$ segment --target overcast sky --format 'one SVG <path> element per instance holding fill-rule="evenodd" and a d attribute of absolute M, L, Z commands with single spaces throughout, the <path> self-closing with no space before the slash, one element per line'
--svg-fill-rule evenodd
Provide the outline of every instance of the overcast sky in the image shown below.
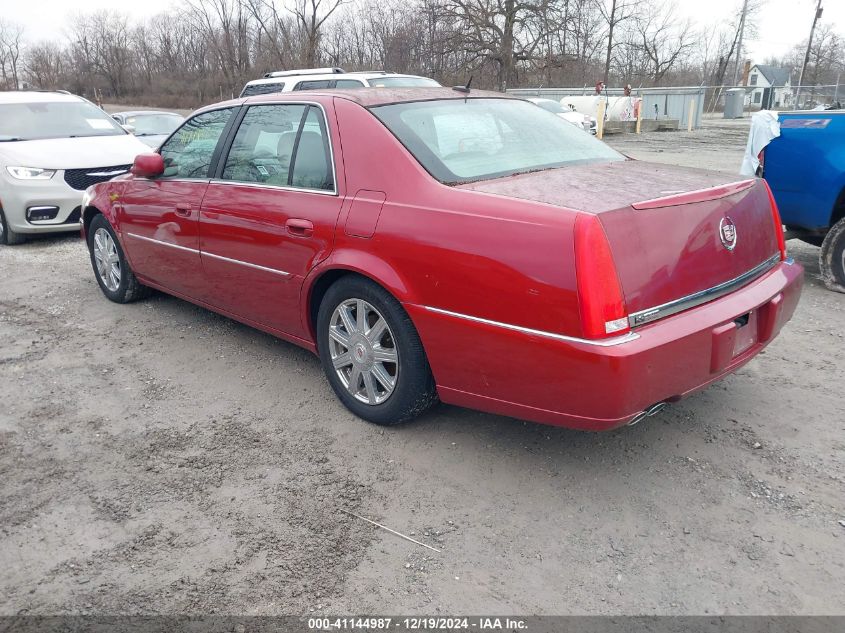
<path fill-rule="evenodd" d="M 124 11 L 141 18 L 160 12 L 175 4 L 175 0 L 131 0 L 127 2 L 117 2 L 109 0 L 0 0 L 1 13 L 5 18 L 24 24 L 29 40 L 61 38 L 64 32 L 64 21 L 68 14 L 106 8 Z M 745 47 L 746 57 L 761 62 L 768 56 L 785 54 L 796 44 L 807 37 L 812 21 L 816 0 L 766 0 L 759 22 L 758 34 L 755 39 L 747 42 Z M 727 16 L 739 6 L 741 0 L 677 0 L 679 16 L 689 17 L 701 26 L 710 25 Z M 845 0 L 823 0 L 824 14 L 822 20 L 836 25 L 839 32 L 845 32 Z"/>

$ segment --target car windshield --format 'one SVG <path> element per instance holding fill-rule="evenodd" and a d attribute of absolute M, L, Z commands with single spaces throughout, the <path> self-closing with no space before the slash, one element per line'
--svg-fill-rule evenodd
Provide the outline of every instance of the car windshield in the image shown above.
<path fill-rule="evenodd" d="M 409 76 L 407 77 L 376 77 L 367 80 L 371 87 L 385 87 L 392 88 L 415 87 L 438 87 L 441 85 L 435 80 L 423 77 L 415 77 Z"/>
<path fill-rule="evenodd" d="M 180 125 L 184 119 L 183 117 L 175 114 L 163 113 L 155 113 L 151 114 L 142 114 L 125 117 L 125 125 L 130 126 L 135 129 L 133 133 L 137 136 L 168 135 Z"/>
<path fill-rule="evenodd" d="M 501 98 L 468 98 L 392 104 L 372 107 L 371 111 L 389 128 L 430 174 L 442 182 L 452 184 L 482 180 L 578 164 L 599 163 L 626 160 L 623 156 L 561 118 L 525 101 Z"/>
<path fill-rule="evenodd" d="M 570 112 L 572 110 L 564 109 L 558 102 L 551 100 L 538 100 L 532 102 L 547 111 L 557 114 Z"/>
<path fill-rule="evenodd" d="M 6 104 L 0 104 L 0 141 L 27 140 L 121 135 L 127 133 L 110 116 L 92 104 L 84 101 L 60 101 L 58 102 L 41 102 Z"/>

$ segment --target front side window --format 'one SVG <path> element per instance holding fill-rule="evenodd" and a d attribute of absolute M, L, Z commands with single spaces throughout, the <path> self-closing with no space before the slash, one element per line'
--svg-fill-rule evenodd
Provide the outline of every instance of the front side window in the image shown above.
<path fill-rule="evenodd" d="M 213 155 L 219 140 L 234 110 L 229 108 L 202 113 L 192 118 L 179 128 L 161 148 L 160 152 L 164 161 L 165 169 L 163 177 L 172 178 L 207 178 Z"/>
<path fill-rule="evenodd" d="M 374 107 L 370 109 L 434 177 L 448 185 L 580 164 L 597 163 L 625 160 L 623 156 L 558 116 L 523 100 L 496 98 L 469 98 L 401 103 Z"/>
<path fill-rule="evenodd" d="M 364 84 L 357 80 L 353 80 L 346 79 L 342 80 L 337 80 L 335 83 L 335 87 L 341 89 L 350 89 L 363 88 Z"/>
<path fill-rule="evenodd" d="M 98 107 L 86 101 L 71 101 L 39 102 L 4 104 L 0 105 L 0 140 L 5 142 L 49 139 L 123 135 L 127 133 L 115 120 Z"/>
<path fill-rule="evenodd" d="M 230 181 L 322 190 L 333 190 L 334 186 L 330 157 L 327 131 L 321 110 L 317 107 L 301 104 L 255 105 L 249 108 L 239 127 L 226 160 L 221 178 Z"/>

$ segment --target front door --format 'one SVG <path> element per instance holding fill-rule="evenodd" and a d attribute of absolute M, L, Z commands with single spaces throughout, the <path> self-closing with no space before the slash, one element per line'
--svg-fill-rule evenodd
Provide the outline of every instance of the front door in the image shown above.
<path fill-rule="evenodd" d="M 304 278 L 314 265 L 327 256 L 332 246 L 335 225 L 342 205 L 336 187 L 329 129 L 322 109 L 315 105 L 289 103 L 251 106 L 245 114 L 220 171 L 220 177 L 211 182 L 203 200 L 200 218 L 200 251 L 210 293 L 210 303 L 235 315 L 298 337 L 307 337 L 300 318 L 300 291 Z"/>
<path fill-rule="evenodd" d="M 197 115 L 185 123 L 160 149 L 165 165 L 164 175 L 154 178 L 134 178 L 129 180 L 120 201 L 120 225 L 126 250 L 134 271 L 142 277 L 178 294 L 200 299 L 205 294 L 203 288 L 204 281 L 199 254 L 199 210 L 209 182 L 209 173 L 218 143 L 234 111 L 231 107 Z"/>

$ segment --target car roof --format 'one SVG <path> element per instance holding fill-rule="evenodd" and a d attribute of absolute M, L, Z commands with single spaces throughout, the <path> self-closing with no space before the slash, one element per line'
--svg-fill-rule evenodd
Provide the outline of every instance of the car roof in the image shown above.
<path fill-rule="evenodd" d="M 371 107 L 397 103 L 455 99 L 481 98 L 520 99 L 510 95 L 498 92 L 478 90 L 472 90 L 468 93 L 445 87 L 408 87 L 402 88 L 333 89 L 301 91 L 286 93 L 276 93 L 264 95 L 258 95 L 235 101 L 250 104 L 283 100 L 290 101 L 301 101 L 320 96 L 342 98 L 359 104 L 365 107 Z"/>
<path fill-rule="evenodd" d="M 236 107 L 242 105 L 254 105 L 264 103 L 295 103 L 312 102 L 319 98 L 327 99 L 340 98 L 356 103 L 366 108 L 397 103 L 446 100 L 490 98 L 525 101 L 520 97 L 498 92 L 478 90 L 473 89 L 468 93 L 445 87 L 411 87 L 405 88 L 328 89 L 272 93 L 229 100 L 205 106 L 196 110 L 189 116 L 226 107 Z"/>
<path fill-rule="evenodd" d="M 6 104 L 25 103 L 68 102 L 72 102 L 85 101 L 80 97 L 66 92 L 54 91 L 0 91 L 0 103 Z"/>

